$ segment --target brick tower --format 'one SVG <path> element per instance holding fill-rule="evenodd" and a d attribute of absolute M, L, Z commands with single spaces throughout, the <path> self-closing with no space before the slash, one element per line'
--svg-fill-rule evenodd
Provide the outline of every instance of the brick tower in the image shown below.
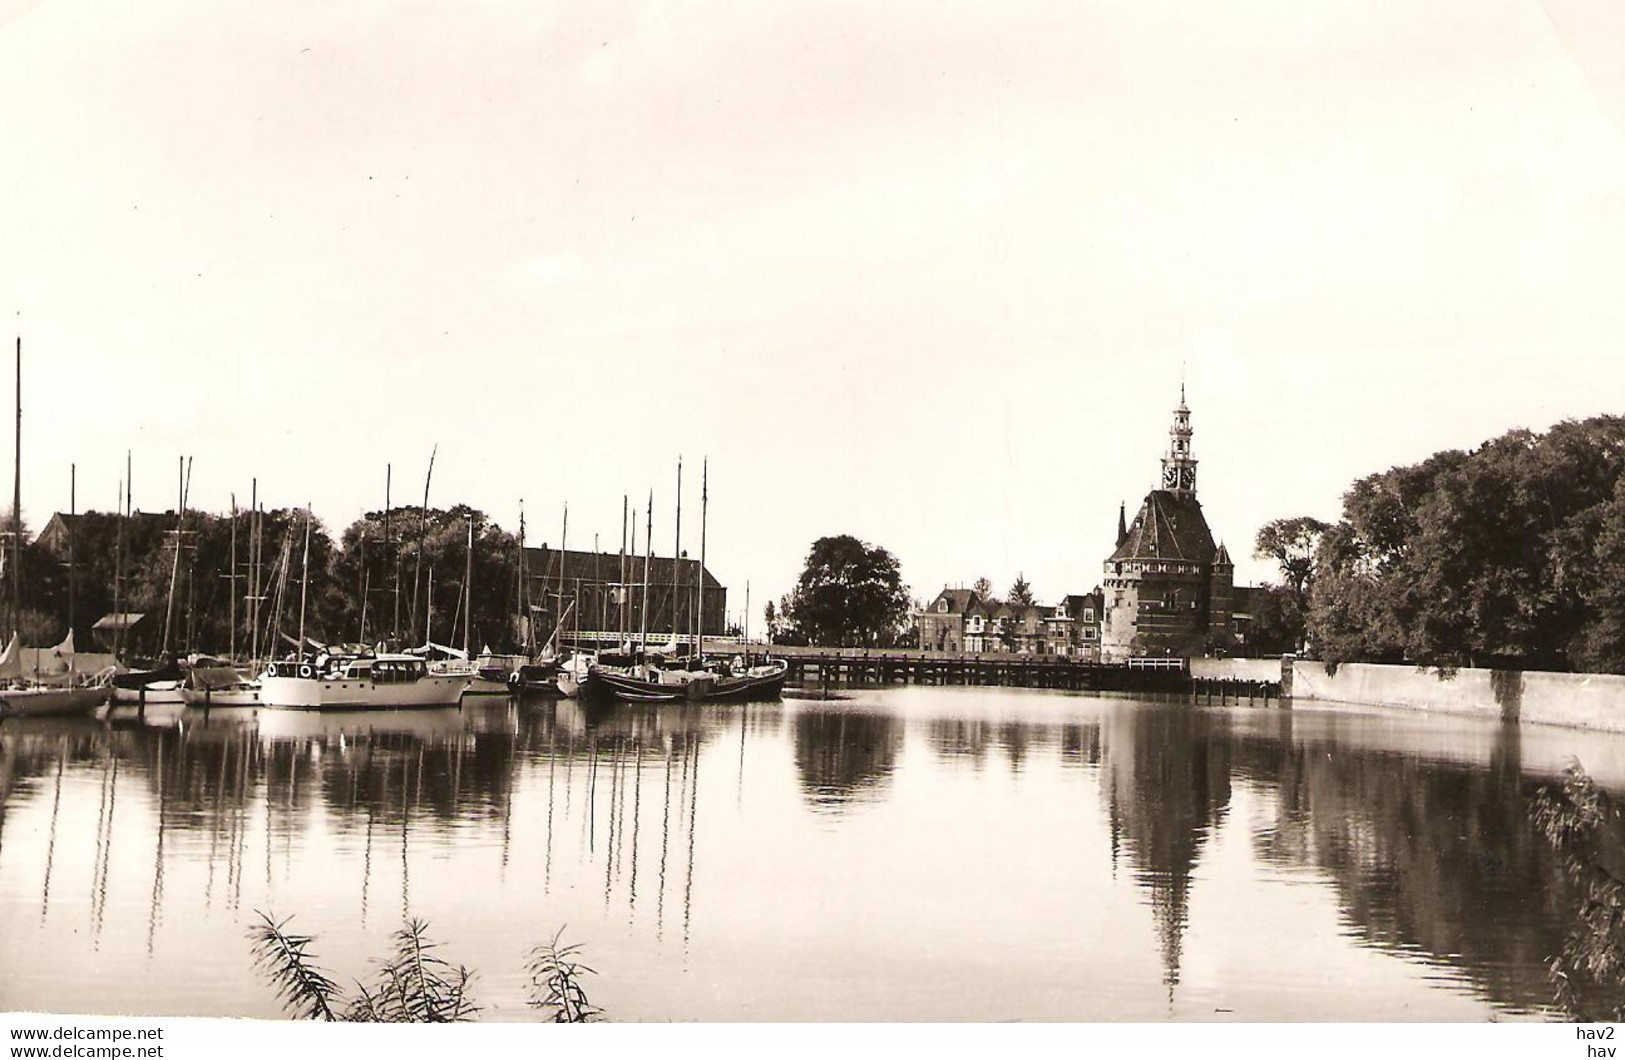
<path fill-rule="evenodd" d="M 1122 662 L 1135 657 L 1188 657 L 1205 653 L 1211 646 L 1228 642 L 1231 630 L 1233 568 L 1228 552 L 1216 546 L 1196 496 L 1197 463 L 1191 446 L 1192 430 L 1183 384 L 1179 404 L 1174 411 L 1168 451 L 1163 457 L 1160 487 L 1148 493 L 1132 523 L 1125 527 L 1120 513 L 1118 546 L 1105 562 L 1104 599 L 1105 614 L 1101 634 L 1101 658 L 1107 662 Z"/>

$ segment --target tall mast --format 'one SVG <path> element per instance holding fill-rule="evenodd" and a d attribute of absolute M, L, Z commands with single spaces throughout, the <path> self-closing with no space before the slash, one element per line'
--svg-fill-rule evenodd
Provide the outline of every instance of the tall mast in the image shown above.
<path fill-rule="evenodd" d="M 67 528 L 68 574 L 68 641 L 72 643 L 75 627 L 75 587 L 76 573 L 74 547 L 74 523 L 76 519 L 76 464 L 70 464 L 70 521 Z M 70 682 L 74 673 L 74 653 L 69 653 L 69 662 Z"/>
<path fill-rule="evenodd" d="M 305 653 L 305 625 L 308 590 L 308 565 L 311 524 L 311 503 L 307 501 L 307 512 L 302 559 L 298 658 L 302 663 Z"/>
<path fill-rule="evenodd" d="M 698 606 L 697 615 L 698 622 L 696 634 L 696 657 L 703 653 L 704 588 L 703 583 L 705 567 L 708 496 L 708 457 L 702 464 L 702 527 L 700 561 L 700 568 L 697 577 L 699 584 Z"/>
<path fill-rule="evenodd" d="M 177 521 L 175 532 L 175 549 L 172 561 L 172 568 L 166 607 L 166 613 L 162 644 L 161 655 L 167 659 L 170 653 L 175 591 L 177 582 L 184 514 L 185 466 L 185 456 L 179 458 L 178 477 Z"/>
<path fill-rule="evenodd" d="M 13 631 L 20 629 L 20 579 L 21 559 L 20 472 L 21 418 L 22 414 L 21 391 L 21 340 L 19 335 L 16 340 L 16 389 L 14 495 L 12 518 L 12 563 L 11 612 Z"/>
<path fill-rule="evenodd" d="M 420 512 L 416 560 L 415 564 L 412 609 L 413 625 L 416 620 L 418 599 L 417 595 L 421 577 L 426 528 L 426 517 L 433 467 L 438 448 L 437 442 L 433 447 L 426 476 L 423 502 Z"/>
<path fill-rule="evenodd" d="M 384 552 L 386 563 L 393 557 L 394 567 L 393 592 L 394 599 L 393 618 L 390 633 L 391 637 L 398 636 L 400 625 L 400 566 L 398 549 L 394 549 L 391 534 L 391 492 L 392 465 L 386 463 L 386 495 Z"/>
<path fill-rule="evenodd" d="M 641 611 L 640 638 L 640 652 L 646 653 L 649 615 L 648 608 L 652 554 L 652 489 L 651 489 L 646 510 L 647 521 L 645 539 L 646 550 L 643 586 L 643 605 Z"/>
<path fill-rule="evenodd" d="M 566 554 L 568 521 L 568 502 L 564 502 L 563 525 L 561 532 L 561 541 L 558 557 L 558 588 L 557 593 L 558 607 L 555 634 L 555 648 L 560 647 L 559 639 L 562 635 L 562 628 L 564 603 L 565 571 L 564 572 Z"/>
<path fill-rule="evenodd" d="M 116 624 L 114 631 L 114 652 L 116 659 L 122 653 L 123 623 L 121 607 L 122 559 L 125 515 L 124 479 L 119 482 L 117 522 L 115 541 L 115 568 L 113 586 L 113 608 Z"/>
<path fill-rule="evenodd" d="M 464 599 L 464 654 L 471 658 L 471 624 L 472 594 L 472 552 L 474 540 L 474 523 L 471 515 L 468 524 L 467 550 L 465 560 Z"/>
<path fill-rule="evenodd" d="M 626 604 L 628 596 L 626 586 L 628 499 L 627 495 L 623 493 L 623 518 L 618 589 L 617 615 L 618 651 L 625 640 L 627 631 L 626 620 Z"/>
<path fill-rule="evenodd" d="M 671 598 L 672 643 L 677 645 L 680 632 L 678 617 L 678 605 L 681 581 L 681 505 L 682 459 L 679 455 L 677 470 L 675 517 L 675 528 Z"/>
<path fill-rule="evenodd" d="M 367 539 L 365 523 L 363 523 L 360 538 L 360 613 L 358 635 L 358 643 L 366 644 L 366 627 L 367 613 L 370 591 L 370 572 L 368 568 L 366 554 L 366 543 Z"/>
<path fill-rule="evenodd" d="M 235 663 L 237 652 L 236 587 L 238 576 L 237 546 L 238 512 L 235 500 L 235 492 L 230 493 L 231 506 L 230 572 L 230 585 L 228 595 L 229 656 Z"/>
<path fill-rule="evenodd" d="M 432 643 L 432 610 L 433 566 L 431 565 L 429 570 L 427 584 L 427 594 L 425 610 L 425 645 Z"/>
<path fill-rule="evenodd" d="M 632 514 L 631 535 L 631 549 L 632 565 L 631 570 L 635 573 L 635 563 L 638 552 L 637 541 L 637 513 L 634 509 Z M 632 618 L 629 614 L 628 619 L 626 640 L 630 641 L 632 633 L 631 624 Z M 639 614 L 641 614 L 641 603 L 638 607 Z"/>
<path fill-rule="evenodd" d="M 195 652 L 196 648 L 194 637 L 195 606 L 195 573 L 196 551 L 194 547 L 188 560 L 185 641 L 185 649 L 188 653 Z M 192 458 L 188 456 L 182 491 L 182 520 L 189 500 L 190 477 Z M 184 547 L 184 533 L 178 537 L 177 547 Z"/>
<path fill-rule="evenodd" d="M 68 580 L 68 629 L 71 636 L 75 628 L 75 587 L 76 577 L 74 543 L 74 523 L 76 519 L 76 464 L 70 464 L 70 521 L 67 528 Z"/>
<path fill-rule="evenodd" d="M 528 555 L 525 544 L 525 521 L 522 498 L 520 504 L 520 522 L 518 542 L 519 550 L 519 574 L 518 599 L 520 610 L 524 652 L 528 658 L 534 655 L 533 635 L 534 631 L 532 618 L 529 610 L 528 589 Z"/>
<path fill-rule="evenodd" d="M 130 493 L 131 474 L 133 470 L 133 462 L 130 450 L 127 450 L 127 462 L 126 475 L 121 484 L 121 489 L 115 547 L 115 576 L 114 585 L 115 603 L 114 610 L 116 614 L 122 614 L 120 603 L 123 569 L 122 565 L 126 527 L 129 520 L 131 504 Z M 122 657 L 126 632 L 122 620 L 114 632 L 114 650 L 116 656 Z"/>
<path fill-rule="evenodd" d="M 251 654 L 251 661 L 257 665 L 258 659 L 260 601 L 259 570 L 262 557 L 262 534 L 261 515 L 257 498 L 257 477 L 251 479 L 250 572 L 249 598 Z"/>

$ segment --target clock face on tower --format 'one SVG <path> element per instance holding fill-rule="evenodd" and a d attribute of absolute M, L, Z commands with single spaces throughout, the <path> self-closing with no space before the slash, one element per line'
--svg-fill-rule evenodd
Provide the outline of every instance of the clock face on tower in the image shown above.
<path fill-rule="evenodd" d="M 1178 487 L 1179 483 L 1179 472 L 1177 468 L 1169 466 L 1164 468 L 1163 477 L 1163 485 L 1165 489 L 1174 489 Z"/>
<path fill-rule="evenodd" d="M 1179 469 L 1179 482 L 1180 488 L 1188 490 L 1193 490 L 1195 481 L 1195 468 L 1187 466 Z"/>

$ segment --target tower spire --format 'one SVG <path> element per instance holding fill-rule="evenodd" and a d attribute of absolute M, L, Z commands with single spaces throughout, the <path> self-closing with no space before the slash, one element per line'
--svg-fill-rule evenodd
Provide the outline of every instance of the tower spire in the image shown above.
<path fill-rule="evenodd" d="M 1120 547 L 1127 538 L 1126 513 L 1126 506 L 1125 502 L 1120 501 L 1119 520 L 1116 545 Z"/>
<path fill-rule="evenodd" d="M 1170 430 L 1170 442 L 1167 454 L 1162 460 L 1161 489 L 1183 494 L 1194 494 L 1196 481 L 1196 465 L 1191 444 L 1192 430 L 1190 422 L 1190 412 L 1185 399 L 1185 386 L 1182 379 L 1180 390 L 1180 403 L 1173 413 L 1173 423 Z"/>

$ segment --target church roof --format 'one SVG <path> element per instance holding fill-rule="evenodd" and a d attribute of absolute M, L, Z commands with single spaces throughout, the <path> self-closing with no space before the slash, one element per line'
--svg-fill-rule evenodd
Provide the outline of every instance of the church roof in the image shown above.
<path fill-rule="evenodd" d="M 1214 542 L 1199 503 L 1193 494 L 1154 489 L 1147 495 L 1125 538 L 1111 555 L 1109 561 L 1146 559 L 1181 560 L 1202 563 L 1213 562 L 1216 552 Z"/>

